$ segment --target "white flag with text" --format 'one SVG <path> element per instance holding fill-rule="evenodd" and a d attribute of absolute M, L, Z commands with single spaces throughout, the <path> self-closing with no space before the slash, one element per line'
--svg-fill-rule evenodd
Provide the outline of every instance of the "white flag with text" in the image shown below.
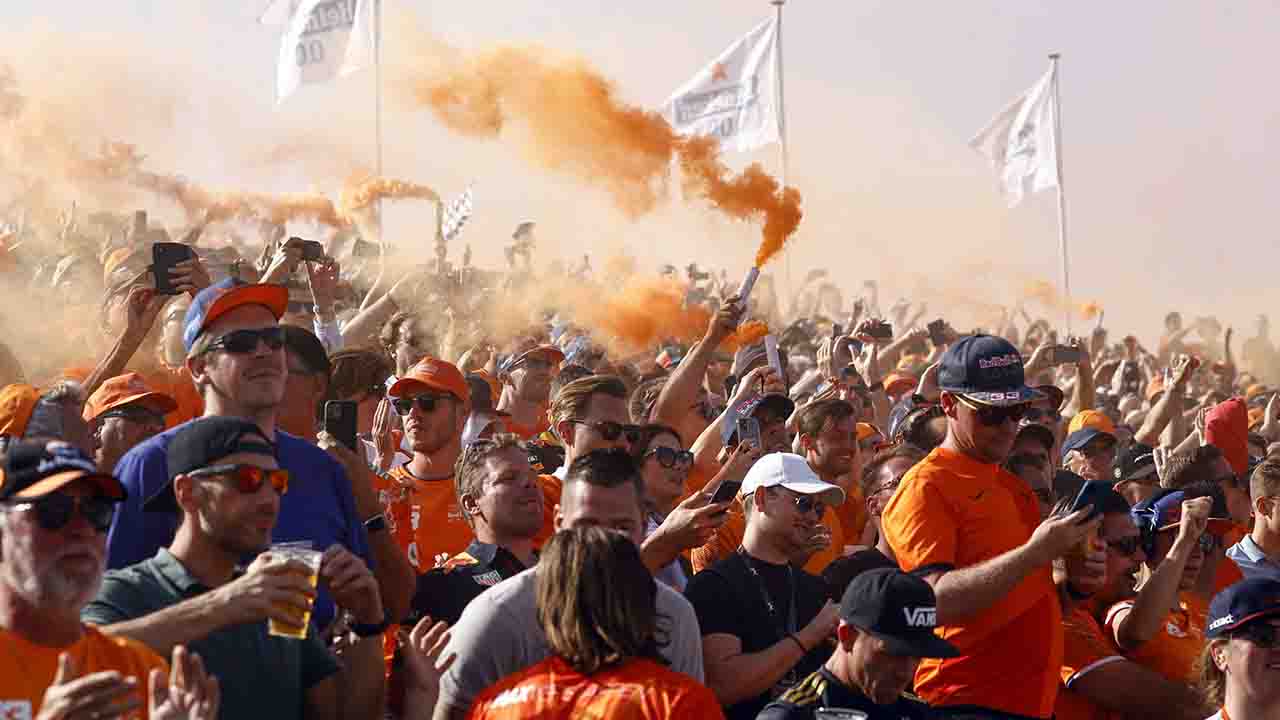
<path fill-rule="evenodd" d="M 1000 177 L 1001 186 L 1011 208 L 1023 200 L 1029 182 L 1031 192 L 1060 186 L 1056 129 L 1058 116 L 1055 72 L 1052 66 L 1037 83 L 998 114 L 991 123 L 970 141 L 970 146 L 989 159 L 993 167 Z"/>
<path fill-rule="evenodd" d="M 276 78 L 276 98 L 278 103 L 290 96 L 302 85 L 324 82 L 343 76 L 373 63 L 375 30 L 372 13 L 373 0 L 275 0 L 258 19 L 261 24 L 284 25 L 278 59 Z"/>
<path fill-rule="evenodd" d="M 674 93 L 663 106 L 662 113 L 672 127 L 681 135 L 709 135 L 717 137 L 725 149 L 746 152 L 780 140 L 779 113 L 777 91 L 777 22 L 771 17 L 739 39 Z"/>

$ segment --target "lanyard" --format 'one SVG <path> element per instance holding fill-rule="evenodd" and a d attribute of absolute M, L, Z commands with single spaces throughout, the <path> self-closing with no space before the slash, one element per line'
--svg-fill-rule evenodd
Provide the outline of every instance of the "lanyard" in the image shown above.
<path fill-rule="evenodd" d="M 794 569 L 788 562 L 787 566 L 789 595 L 788 617 L 785 626 L 779 620 L 776 605 L 769 594 L 767 586 L 754 566 L 744 548 L 740 546 L 737 551 L 747 569 L 755 581 L 771 620 L 779 632 L 779 640 L 784 639 L 797 631 L 796 584 L 794 574 Z"/>

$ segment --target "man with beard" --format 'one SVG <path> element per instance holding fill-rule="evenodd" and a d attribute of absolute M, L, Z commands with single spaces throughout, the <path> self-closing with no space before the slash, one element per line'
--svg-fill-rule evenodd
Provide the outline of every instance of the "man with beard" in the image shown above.
<path fill-rule="evenodd" d="M 550 426 L 545 413 L 549 402 L 551 382 L 564 358 L 563 352 L 553 345 L 540 345 L 515 355 L 504 362 L 498 378 L 502 381 L 502 393 L 497 405 L 498 412 L 508 414 L 505 424 L 510 432 L 527 441 L 534 440 Z"/>
<path fill-rule="evenodd" d="M 178 646 L 172 652 L 174 675 L 170 678 L 163 658 L 137 641 L 105 634 L 80 620 L 81 609 L 97 594 L 105 567 L 107 527 L 126 490 L 110 474 L 98 472 L 90 458 L 63 443 L 16 442 L 8 447 L 0 479 L 0 648 L 0 714 L 15 718 L 122 718 L 143 707 L 150 720 L 212 720 L 219 715 L 219 681 L 206 675 L 199 657 Z"/>
<path fill-rule="evenodd" d="M 337 543 L 324 549 L 317 568 L 268 549 L 283 497 L 290 488 L 291 474 L 279 467 L 267 438 L 256 424 L 231 417 L 203 417 L 180 426 L 169 441 L 167 462 L 175 478 L 145 504 L 150 508 L 178 511 L 182 518 L 173 543 L 148 560 L 108 574 L 96 599 L 83 610 L 83 619 L 162 651 L 178 643 L 189 643 L 220 681 L 225 717 L 263 717 L 281 720 L 308 718 L 377 717 L 382 711 L 383 685 L 380 639 L 385 617 L 375 578 L 361 560 Z M 316 586 L 311 579 L 328 590 L 340 608 L 349 614 L 356 641 L 344 651 L 341 665 L 326 649 L 315 626 L 308 622 Z M 257 557 L 242 574 L 236 571 L 243 558 Z"/>
<path fill-rule="evenodd" d="M 388 391 L 393 408 L 404 424 L 406 445 L 412 449 L 413 457 L 378 480 L 376 486 L 387 512 L 387 521 L 393 536 L 404 550 L 412 567 L 421 574 L 465 549 L 473 534 L 462 512 L 454 487 L 454 470 L 460 451 L 461 435 L 469 413 L 469 385 L 460 370 L 450 363 L 427 356 L 404 372 Z"/>
<path fill-rule="evenodd" d="M 272 538 L 278 542 L 311 540 L 318 548 L 340 543 L 371 566 L 366 523 L 379 528 L 379 516 L 363 518 L 356 511 L 351 484 L 341 465 L 324 450 L 276 428 L 277 414 L 284 394 L 286 374 L 284 336 L 278 321 L 288 304 L 288 289 L 275 285 L 243 285 L 229 279 L 202 290 L 187 311 L 183 340 L 187 351 L 187 368 L 204 398 L 204 417 L 234 417 L 255 423 L 275 448 L 279 464 L 300 480 L 283 500 Z M 116 474 L 129 493 L 113 522 L 108 539 L 108 566 L 122 568 L 147 560 L 173 540 L 178 518 L 172 511 L 144 511 L 143 503 L 166 487 L 171 480 L 166 457 L 167 447 L 179 426 L 151 438 L 129 451 L 117 465 Z M 383 599 L 393 615 L 404 612 L 412 592 L 412 575 L 389 562 L 374 566 Z M 314 621 L 323 629 L 334 619 L 334 605 L 326 590 L 321 589 L 314 610 Z"/>
<path fill-rule="evenodd" d="M 534 565 L 537 557 L 533 541 L 543 524 L 543 496 L 529 463 L 528 450 L 516 435 L 505 434 L 486 440 L 478 440 L 469 445 L 459 458 L 456 469 L 455 491 L 463 516 L 474 531 L 475 539 L 461 552 L 442 565 L 419 577 L 412 610 L 414 614 L 453 624 L 457 622 L 467 604 L 486 589 Z"/>
<path fill-rule="evenodd" d="M 1102 588 L 1092 595 L 1079 599 L 1064 615 L 1064 652 L 1061 689 L 1054 708 L 1057 720 L 1119 720 L 1122 716 L 1151 717 L 1168 714 L 1181 720 L 1197 720 L 1206 716 L 1206 711 L 1198 695 L 1185 683 L 1172 682 L 1154 671 L 1119 654 L 1103 626 L 1105 612 L 1114 604 L 1133 599 L 1136 571 L 1147 560 L 1140 533 L 1124 497 L 1110 488 L 1097 491 L 1095 510 L 1104 517 L 1098 534 L 1100 542 L 1106 546 L 1106 568 Z M 1196 518 L 1187 513 L 1181 522 L 1189 525 Z M 1074 556 L 1068 562 L 1079 562 Z"/>

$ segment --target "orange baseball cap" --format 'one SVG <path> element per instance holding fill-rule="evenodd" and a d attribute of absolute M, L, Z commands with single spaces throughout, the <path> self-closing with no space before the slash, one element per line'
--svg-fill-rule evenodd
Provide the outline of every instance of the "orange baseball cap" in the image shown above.
<path fill-rule="evenodd" d="M 131 372 L 108 379 L 92 394 L 86 403 L 83 415 L 86 422 L 92 422 L 104 412 L 130 404 L 138 403 L 165 415 L 177 409 L 177 401 L 170 395 L 152 390 L 138 373 Z"/>
<path fill-rule="evenodd" d="M 24 384 L 10 384 L 0 389 L 0 435 L 6 435 L 16 438 L 20 438 L 24 435 L 33 412 L 40 397 L 40 391 L 33 386 Z"/>
<path fill-rule="evenodd" d="M 1263 423 L 1265 419 L 1265 410 L 1262 408 L 1250 408 L 1248 412 L 1249 430 L 1252 431 Z"/>
<path fill-rule="evenodd" d="M 893 396 L 907 391 L 916 387 L 919 382 L 910 375 L 905 373 L 892 373 L 884 379 L 884 390 L 887 395 Z"/>
<path fill-rule="evenodd" d="M 1085 410 L 1075 415 L 1070 422 L 1067 434 L 1070 435 L 1082 429 L 1091 428 L 1110 435 L 1115 435 L 1115 426 L 1112 420 L 1105 414 L 1096 410 Z"/>
<path fill-rule="evenodd" d="M 223 315 L 239 307 L 247 305 L 263 305 L 278 319 L 284 315 L 289 301 L 289 290 L 282 285 L 268 284 L 245 284 L 233 278 L 227 278 L 206 288 L 198 293 L 187 310 L 184 322 L 183 340 L 185 349 L 189 353 L 197 340 L 207 327 Z"/>
<path fill-rule="evenodd" d="M 876 435 L 880 435 L 879 431 L 873 424 L 862 422 L 858 422 L 856 425 L 856 438 L 859 442 Z"/>
<path fill-rule="evenodd" d="M 403 397 L 413 390 L 414 386 L 423 386 L 427 388 L 447 392 L 464 402 L 470 399 L 470 388 L 464 376 L 455 365 L 435 358 L 427 357 L 417 363 L 402 377 L 389 388 L 388 395 L 393 398 Z"/>

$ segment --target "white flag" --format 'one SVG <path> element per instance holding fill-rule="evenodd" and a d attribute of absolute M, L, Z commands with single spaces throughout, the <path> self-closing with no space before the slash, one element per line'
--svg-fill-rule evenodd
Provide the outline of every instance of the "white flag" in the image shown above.
<path fill-rule="evenodd" d="M 259 22 L 265 24 L 285 24 L 279 53 L 276 80 L 276 96 L 278 104 L 295 92 L 300 85 L 325 82 L 358 70 L 372 63 L 374 52 L 374 24 L 371 11 L 374 0 L 275 0 L 260 17 Z"/>
<path fill-rule="evenodd" d="M 738 40 L 673 94 L 663 106 L 662 113 L 672 127 L 681 135 L 711 135 L 717 137 L 725 149 L 746 152 L 780 140 L 777 88 L 777 26 L 775 18 L 769 18 Z"/>
<path fill-rule="evenodd" d="M 473 208 L 473 186 L 468 186 L 463 193 L 447 206 L 444 213 L 443 234 L 445 240 L 450 241 L 458 235 L 472 214 Z"/>
<path fill-rule="evenodd" d="M 1029 180 L 1031 193 L 1058 186 L 1060 182 L 1056 130 L 1058 116 L 1056 75 L 1052 66 L 1037 83 L 998 114 L 991 123 L 970 141 L 970 146 L 988 158 L 998 174 L 1010 208 L 1017 205 L 1023 198 Z"/>

